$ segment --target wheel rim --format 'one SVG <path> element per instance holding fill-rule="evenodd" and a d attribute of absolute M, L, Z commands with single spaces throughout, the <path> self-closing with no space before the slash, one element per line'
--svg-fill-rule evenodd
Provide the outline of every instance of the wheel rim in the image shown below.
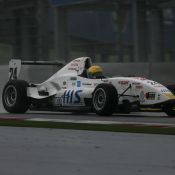
<path fill-rule="evenodd" d="M 102 110 L 106 102 L 106 95 L 105 91 L 101 88 L 100 88 L 96 90 L 94 94 L 93 103 L 95 109 L 99 111 L 100 110 Z"/>
<path fill-rule="evenodd" d="M 13 106 L 15 104 L 17 97 L 17 93 L 16 88 L 12 85 L 8 86 L 5 90 L 4 97 L 5 102 L 7 106 Z"/>

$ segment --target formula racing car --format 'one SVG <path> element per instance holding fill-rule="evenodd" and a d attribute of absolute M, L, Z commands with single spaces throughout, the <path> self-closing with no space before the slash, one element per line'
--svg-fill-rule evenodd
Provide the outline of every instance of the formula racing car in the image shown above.
<path fill-rule="evenodd" d="M 171 91 L 161 84 L 151 80 L 141 77 L 115 77 L 109 78 L 104 76 L 103 73 L 102 68 L 99 66 L 92 65 L 90 57 L 82 57 L 72 60 L 71 62 L 64 66 L 48 79 L 42 83 L 39 84 L 29 83 L 23 80 L 19 80 L 19 75 L 23 61 L 19 60 L 11 60 L 9 66 L 10 70 L 9 75 L 9 80 L 3 89 L 2 100 L 4 108 L 11 113 L 23 113 L 29 110 L 59 111 L 68 111 L 72 112 L 77 111 L 77 112 L 81 111 L 94 112 L 99 115 L 111 115 L 118 112 L 123 112 L 130 113 L 134 106 L 139 109 L 141 107 L 158 107 L 168 114 L 170 116 L 175 116 L 174 106 L 175 104 L 175 97 Z"/>

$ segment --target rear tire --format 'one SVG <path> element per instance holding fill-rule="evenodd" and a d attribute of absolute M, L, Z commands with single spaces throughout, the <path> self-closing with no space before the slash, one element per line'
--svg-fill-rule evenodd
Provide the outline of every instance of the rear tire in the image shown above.
<path fill-rule="evenodd" d="M 28 83 L 26 81 L 22 80 L 12 80 L 8 82 L 7 83 L 3 90 L 2 99 L 3 105 L 6 110 L 7 111 L 11 113 L 23 113 L 27 111 L 30 105 L 30 100 L 28 96 L 27 98 L 27 89 Z"/>
<path fill-rule="evenodd" d="M 106 115 L 107 116 L 112 115 L 112 114 L 115 110 L 117 106 L 118 102 L 118 94 L 116 89 L 113 85 L 109 84 L 101 84 L 97 86 L 94 91 L 93 96 L 92 102 L 93 108 L 96 114 L 104 116 Z"/>

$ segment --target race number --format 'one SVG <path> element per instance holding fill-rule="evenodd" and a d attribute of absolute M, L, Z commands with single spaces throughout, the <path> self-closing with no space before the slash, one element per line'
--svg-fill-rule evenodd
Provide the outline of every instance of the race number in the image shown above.
<path fill-rule="evenodd" d="M 17 68 L 10 68 L 9 73 L 10 74 L 9 77 L 10 75 L 9 79 L 12 80 L 12 79 L 15 80 L 17 79 Z"/>
<path fill-rule="evenodd" d="M 12 59 L 11 61 L 10 59 L 9 66 L 9 80 L 14 80 L 18 79 L 20 73 L 21 67 L 21 60 L 16 59 Z"/>

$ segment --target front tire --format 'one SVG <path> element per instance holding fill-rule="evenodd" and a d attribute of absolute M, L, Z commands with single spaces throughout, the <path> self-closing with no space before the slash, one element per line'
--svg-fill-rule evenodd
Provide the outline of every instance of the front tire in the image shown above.
<path fill-rule="evenodd" d="M 112 114 L 117 106 L 118 102 L 118 95 L 117 91 L 113 85 L 109 84 L 101 84 L 97 86 L 94 91 L 93 96 L 92 102 L 94 111 L 96 112 L 96 114 L 104 116 L 107 115 L 112 115 Z"/>
<path fill-rule="evenodd" d="M 119 111 L 117 112 L 124 114 L 130 114 L 131 112 L 131 103 L 127 100 L 123 100 L 123 102 L 121 106 L 119 107 Z"/>
<path fill-rule="evenodd" d="M 164 112 L 170 117 L 175 117 L 175 105 L 173 104 L 167 104 L 163 109 Z"/>
<path fill-rule="evenodd" d="M 11 113 L 23 113 L 27 111 L 29 107 L 30 103 L 30 99 L 27 96 L 27 89 L 28 83 L 26 81 L 20 80 L 12 80 L 8 82 L 7 83 L 3 90 L 2 99 L 3 105 L 6 110 L 7 111 Z"/>

